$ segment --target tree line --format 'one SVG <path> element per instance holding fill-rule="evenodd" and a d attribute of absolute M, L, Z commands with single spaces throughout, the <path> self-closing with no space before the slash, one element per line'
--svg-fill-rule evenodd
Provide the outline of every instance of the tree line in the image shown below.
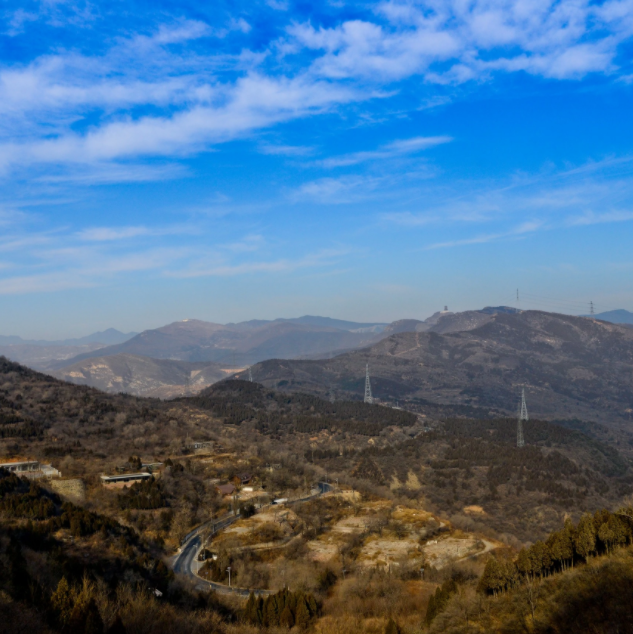
<path fill-rule="evenodd" d="M 538 541 L 528 548 L 522 549 L 514 560 L 489 558 L 479 584 L 480 591 L 495 595 L 515 587 L 524 581 L 529 581 L 562 572 L 580 562 L 588 562 L 591 557 L 605 555 L 617 548 L 633 542 L 633 509 L 628 508 L 614 513 L 604 509 L 597 511 L 593 514 L 585 513 L 576 526 L 568 519 L 563 528 L 550 534 L 546 541 Z"/>
<path fill-rule="evenodd" d="M 285 589 L 264 598 L 250 594 L 243 613 L 244 619 L 251 624 L 268 627 L 280 627 L 291 628 L 295 626 L 302 628 L 307 627 L 311 620 L 318 615 L 318 607 L 315 599 L 312 594 L 300 592 L 293 592 Z"/>

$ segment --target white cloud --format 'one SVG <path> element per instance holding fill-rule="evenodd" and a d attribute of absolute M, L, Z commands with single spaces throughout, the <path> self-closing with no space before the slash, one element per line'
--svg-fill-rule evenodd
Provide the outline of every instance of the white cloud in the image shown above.
<path fill-rule="evenodd" d="M 269 261 L 261 261 L 243 262 L 236 264 L 222 262 L 209 266 L 204 259 L 192 265 L 191 267 L 171 273 L 171 276 L 181 278 L 214 277 L 224 277 L 255 273 L 273 273 L 290 272 L 299 269 L 328 266 L 334 264 L 343 256 L 350 252 L 346 249 L 325 249 L 297 259 L 280 259 Z"/>
<path fill-rule="evenodd" d="M 588 211 L 580 215 L 569 217 L 566 223 L 570 226 L 583 226 L 608 223 L 633 221 L 633 211 L 621 210 L 615 210 L 608 212 L 598 212 Z"/>
<path fill-rule="evenodd" d="M 371 196 L 372 192 L 379 183 L 381 179 L 351 175 L 338 178 L 322 178 L 307 182 L 302 185 L 290 194 L 290 199 L 296 202 L 307 200 L 328 204 L 340 204 L 354 202 Z"/>
<path fill-rule="evenodd" d="M 35 163 L 94 163 L 146 156 L 164 156 L 181 155 L 204 149 L 208 144 L 225 142 L 278 122 L 325 110 L 339 103 L 352 100 L 355 96 L 353 90 L 340 86 L 333 86 L 323 81 L 311 81 L 304 77 L 275 79 L 253 73 L 238 80 L 234 86 L 225 86 L 222 102 L 212 106 L 198 105 L 165 117 L 147 116 L 137 119 L 128 118 L 105 124 L 84 134 L 67 133 L 56 138 L 22 143 L 6 143 L 0 146 L 0 165 L 6 169 L 12 165 L 27 165 Z"/>
<path fill-rule="evenodd" d="M 533 220 L 524 222 L 508 231 L 485 234 L 463 239 L 446 241 L 428 245 L 424 250 L 430 250 L 487 243 L 494 242 L 504 239 L 517 238 L 530 234 L 544 227 L 544 222 L 537 220 Z"/>
<path fill-rule="evenodd" d="M 556 79 L 576 79 L 593 72 L 618 74 L 617 56 L 623 42 L 633 35 L 632 0 L 609 0 L 598 5 L 585 0 L 558 3 L 553 0 L 475 0 L 471 2 L 426 0 L 418 2 L 389 1 L 376 4 L 371 18 L 343 21 L 332 27 L 303 23 L 287 25 L 284 37 L 249 50 L 246 38 L 252 25 L 237 14 L 214 29 L 201 20 L 173 19 L 149 32 L 116 38 L 97 55 L 59 49 L 20 65 L 6 62 L 0 67 L 0 168 L 5 173 L 39 164 L 49 180 L 76 177 L 86 183 L 152 179 L 151 169 L 120 164 L 149 157 L 182 157 L 293 119 L 329 112 L 349 103 L 394 95 L 394 82 L 417 76 L 428 104 L 434 103 L 432 83 L 451 84 L 485 80 L 499 73 L 524 72 Z M 322 164 L 327 167 L 343 166 L 418 151 L 424 147 L 392 146 L 330 158 Z M 16 29 L 28 28 L 29 21 L 43 16 L 17 11 L 9 15 Z M 262 152 L 300 156 L 304 150 L 296 146 L 262 146 Z M 90 20 L 88 3 L 67 8 L 77 19 Z M 220 48 L 218 38 L 236 37 L 238 45 Z M 270 7 L 285 11 L 286 3 L 270 0 Z M 48 20 L 55 19 L 50 5 L 42 14 Z"/>
<path fill-rule="evenodd" d="M 122 227 L 118 228 L 106 227 L 100 227 L 84 229 L 78 232 L 77 236 L 80 240 L 101 242 L 102 241 L 112 241 L 150 235 L 156 235 L 155 230 L 151 230 L 147 227 L 143 226 L 138 226 L 134 227 Z"/>
<path fill-rule="evenodd" d="M 403 155 L 415 153 L 438 145 L 447 143 L 452 141 L 452 138 L 448 136 L 435 136 L 433 137 L 416 137 L 408 139 L 394 141 L 381 147 L 377 150 L 373 151 L 357 152 L 339 156 L 331 157 L 320 162 L 321 165 L 328 168 L 353 165 L 364 162 L 385 159 Z"/>
<path fill-rule="evenodd" d="M 310 24 L 294 24 L 288 30 L 287 51 L 297 46 L 323 52 L 312 64 L 314 74 L 334 78 L 361 78 L 371 81 L 392 81 L 418 74 L 424 75 L 429 82 L 458 83 L 484 77 L 493 71 L 515 72 L 521 70 L 534 74 L 560 79 L 581 77 L 592 72 L 613 72 L 619 45 L 633 34 L 631 0 L 596 5 L 584 0 L 562 3 L 549 0 L 534 2 L 508 2 L 504 0 L 477 0 L 467 3 L 455 0 L 439 3 L 430 0 L 422 2 L 386 2 L 378 5 L 376 21 L 351 20 L 330 28 L 316 28 Z"/>
<path fill-rule="evenodd" d="M 315 148 L 306 146 L 276 145 L 265 144 L 258 147 L 263 154 L 271 155 L 294 156 L 307 156 L 313 153 Z"/>

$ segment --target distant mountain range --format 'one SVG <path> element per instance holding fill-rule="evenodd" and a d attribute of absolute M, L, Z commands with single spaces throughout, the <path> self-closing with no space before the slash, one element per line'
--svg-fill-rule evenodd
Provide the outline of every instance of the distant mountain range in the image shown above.
<path fill-rule="evenodd" d="M 16 336 L 0 336 L 0 355 L 38 370 L 47 371 L 55 364 L 75 357 L 81 354 L 88 353 L 111 345 L 123 343 L 138 333 L 124 333 L 111 328 L 105 331 L 94 333 L 85 337 L 55 341 L 37 340 L 26 340 Z"/>
<path fill-rule="evenodd" d="M 365 367 L 369 363 L 374 396 L 391 403 L 399 401 L 432 415 L 436 406 L 454 405 L 455 410 L 481 416 L 493 412 L 515 415 L 521 389 L 525 385 L 529 412 L 535 417 L 595 420 L 610 423 L 629 421 L 633 413 L 633 329 L 607 322 L 538 311 L 509 312 L 484 310 L 439 314 L 433 324 L 411 320 L 396 322 L 385 329 L 386 338 L 368 347 L 322 360 L 268 360 L 252 367 L 253 379 L 271 388 L 334 396 L 338 399 L 363 398 Z"/>
<path fill-rule="evenodd" d="M 129 333 L 123 333 L 115 329 L 111 328 L 104 331 L 91 334 L 85 337 L 51 341 L 47 340 L 26 340 L 16 336 L 4 336 L 0 335 L 0 346 L 13 345 L 26 345 L 47 347 L 60 346 L 79 346 L 98 343 L 104 346 L 120 344 L 134 337 L 137 333 L 133 332 Z"/>
<path fill-rule="evenodd" d="M 225 325 L 190 319 L 176 322 L 160 328 L 145 331 L 122 343 L 87 352 L 59 363 L 57 369 L 88 359 L 125 353 L 159 359 L 167 359 L 192 362 L 211 362 L 223 364 L 227 368 L 243 367 L 269 358 L 291 358 L 347 350 L 370 344 L 379 338 L 386 325 L 377 323 L 358 323 L 319 317 L 307 317 L 269 321 L 259 320 Z"/>
<path fill-rule="evenodd" d="M 518 384 L 532 385 L 541 414 L 562 415 L 569 410 L 588 416 L 602 397 L 585 398 L 599 388 L 606 396 L 616 385 L 618 394 L 604 401 L 618 402 L 618 417 L 633 404 L 626 378 L 633 368 L 624 367 L 621 378 L 612 373 L 615 356 L 604 348 L 612 338 L 610 326 L 598 319 L 626 319 L 628 311 L 612 311 L 587 319 L 500 306 L 459 313 L 441 311 L 424 320 L 404 319 L 389 324 L 374 322 L 353 322 L 309 315 L 293 319 L 257 320 L 225 325 L 188 319 L 134 335 L 113 330 L 63 342 L 24 342 L 0 347 L 0 354 L 69 381 L 90 385 L 108 391 L 168 397 L 198 390 L 254 364 L 255 379 L 283 389 L 300 389 L 322 394 L 332 391 L 351 396 L 362 394 L 365 362 L 370 362 L 378 397 L 389 399 L 421 399 L 432 402 L 505 411 L 514 404 Z M 587 328 L 598 328 L 603 348 L 593 350 L 597 344 L 583 334 Z M 633 334 L 629 324 L 615 327 L 625 343 L 624 331 Z M 548 316 L 545 326 L 536 324 L 534 315 Z M 414 337 L 414 352 L 401 348 Z M 385 345 L 398 350 L 393 355 L 385 353 Z M 567 396 L 561 399 L 549 393 L 553 391 Z M 490 328 L 494 330 L 491 340 L 485 338 Z M 366 360 L 357 368 L 357 359 Z M 102 344 L 109 338 L 113 345 Z"/>
<path fill-rule="evenodd" d="M 115 355 L 84 360 L 58 371 L 52 372 L 53 376 L 72 383 L 91 386 L 107 392 L 124 393 L 140 396 L 167 398 L 189 394 L 194 394 L 232 374 L 215 363 L 193 363 L 182 361 L 155 359 L 122 353 Z"/>
<path fill-rule="evenodd" d="M 110 391 L 123 391 L 139 395 L 167 397 L 188 392 L 195 393 L 210 384 L 260 361 L 272 359 L 323 359 L 374 344 L 393 333 L 461 330 L 473 327 L 490 319 L 490 315 L 514 310 L 501 307 L 468 313 L 439 312 L 423 321 L 411 319 L 398 321 L 391 324 L 352 322 L 321 317 L 307 316 L 295 319 L 260 320 L 224 325 L 194 320 L 176 322 L 158 329 L 146 331 L 121 344 L 87 351 L 80 355 L 49 364 L 47 370 L 56 377 Z M 203 365 L 206 369 L 200 374 Z"/>

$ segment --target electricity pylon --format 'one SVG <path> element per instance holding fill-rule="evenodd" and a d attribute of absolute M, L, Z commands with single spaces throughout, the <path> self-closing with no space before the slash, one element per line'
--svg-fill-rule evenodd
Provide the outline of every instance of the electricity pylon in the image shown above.
<path fill-rule="evenodd" d="M 248 372 L 248 377 L 250 382 L 253 382 L 252 371 L 251 373 L 251 368 L 249 365 Z"/>
<path fill-rule="evenodd" d="M 525 443 L 524 441 L 523 424 L 529 420 L 526 403 L 525 396 L 525 390 L 523 387 L 522 392 L 522 400 L 518 419 L 517 432 L 517 447 L 523 447 Z"/>
<path fill-rule="evenodd" d="M 373 404 L 373 398 L 371 388 L 369 372 L 368 363 L 366 366 L 365 393 L 364 398 L 365 403 Z"/>

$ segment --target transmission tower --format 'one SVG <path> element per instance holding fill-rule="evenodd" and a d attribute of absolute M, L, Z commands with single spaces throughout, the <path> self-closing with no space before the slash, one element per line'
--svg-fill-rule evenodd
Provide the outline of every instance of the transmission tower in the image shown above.
<path fill-rule="evenodd" d="M 365 389 L 364 402 L 371 404 L 373 403 L 373 396 L 372 396 L 370 380 L 368 364 L 367 363 L 366 368 Z"/>
<path fill-rule="evenodd" d="M 594 304 L 593 301 L 590 301 L 590 314 L 593 315 L 595 314 L 594 308 Z"/>
<path fill-rule="evenodd" d="M 525 396 L 525 390 L 523 387 L 522 392 L 522 398 L 520 410 L 518 419 L 517 432 L 517 447 L 523 447 L 525 443 L 524 441 L 523 424 L 529 420 L 526 403 Z"/>
<path fill-rule="evenodd" d="M 252 371 L 251 372 L 251 368 L 249 365 L 248 372 L 248 378 L 250 382 L 253 382 Z"/>

